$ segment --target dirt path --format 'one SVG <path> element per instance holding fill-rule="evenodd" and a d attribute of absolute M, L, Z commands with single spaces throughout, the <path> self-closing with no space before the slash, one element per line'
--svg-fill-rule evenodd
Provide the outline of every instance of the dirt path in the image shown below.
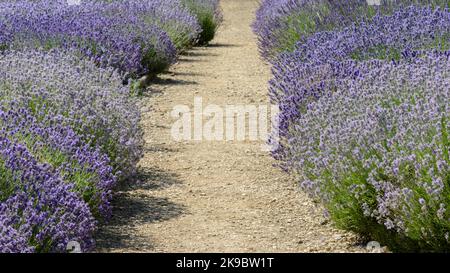
<path fill-rule="evenodd" d="M 223 0 L 224 24 L 211 47 L 194 49 L 187 56 L 183 56 L 178 64 L 153 87 L 153 94 L 144 100 L 145 105 L 150 106 L 143 119 L 147 144 L 145 156 L 140 164 L 143 171 L 140 181 L 119 191 L 115 203 L 114 220 L 102 229 L 98 237 L 99 251 L 114 252 L 312 252 L 320 251 L 345 252 L 363 251 L 361 247 L 355 245 L 355 236 L 334 229 L 321 217 L 321 212 L 303 193 L 299 192 L 295 183 L 273 165 L 273 161 L 269 155 L 261 151 L 259 142 L 186 142 L 178 143 L 172 140 L 170 130 L 174 121 L 169 115 L 175 105 L 187 105 L 193 109 L 194 97 L 202 96 L 204 105 L 215 104 L 222 106 L 229 104 L 267 104 L 267 82 L 269 78 L 269 68 L 259 60 L 255 38 L 250 28 L 258 0 Z"/>

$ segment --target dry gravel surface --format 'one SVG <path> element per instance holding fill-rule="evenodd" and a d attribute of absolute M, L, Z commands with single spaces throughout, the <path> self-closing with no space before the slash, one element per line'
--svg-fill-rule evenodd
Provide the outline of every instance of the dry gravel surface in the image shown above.
<path fill-rule="evenodd" d="M 209 47 L 193 49 L 180 58 L 180 62 L 154 83 L 142 99 L 143 120 L 146 142 L 145 155 L 140 164 L 141 169 L 138 178 L 119 188 L 114 201 L 115 209 L 112 221 L 101 228 L 97 237 L 98 251 L 103 252 L 360 252 L 365 250 L 355 235 L 334 229 L 322 216 L 322 209 L 299 190 L 295 181 L 276 167 L 273 159 L 260 148 L 261 142 L 241 141 L 217 141 L 177 142 L 172 139 L 170 132 L 174 120 L 170 114 L 175 105 L 186 105 L 193 108 L 194 97 L 202 97 L 204 105 L 211 104 L 223 106 L 230 104 L 267 104 L 267 82 L 270 77 L 270 68 L 259 59 L 255 37 L 250 28 L 258 4 L 258 0 L 222 0 L 224 23 L 214 41 Z"/>

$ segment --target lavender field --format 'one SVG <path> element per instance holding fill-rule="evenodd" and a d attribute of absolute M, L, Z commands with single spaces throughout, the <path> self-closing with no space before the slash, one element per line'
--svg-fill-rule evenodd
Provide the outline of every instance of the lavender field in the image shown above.
<path fill-rule="evenodd" d="M 77 3 L 64 0 L 1 0 L 0 5 L 0 151 L 0 252 L 65 252 L 69 241 L 79 242 L 82 251 L 93 251 L 95 232 L 99 226 L 111 218 L 111 201 L 116 184 L 124 182 L 136 174 L 137 164 L 143 154 L 143 132 L 140 124 L 141 114 L 137 104 L 139 91 L 149 82 L 141 77 L 151 78 L 168 69 L 183 51 L 199 44 L 206 44 L 212 39 L 221 19 L 217 1 L 180 1 L 176 0 L 122 1 L 81 1 Z"/>
<path fill-rule="evenodd" d="M 294 176 L 304 191 L 324 205 L 327 216 L 340 228 L 355 232 L 370 240 L 374 240 L 388 246 L 391 251 L 448 251 L 450 246 L 449 151 L 450 147 L 449 96 L 450 17 L 448 1 L 381 1 L 380 5 L 368 5 L 368 1 L 262 1 L 253 30 L 258 36 L 261 55 L 271 64 L 273 76 L 269 83 L 271 100 L 280 106 L 280 125 L 281 145 L 273 154 L 283 168 Z"/>
<path fill-rule="evenodd" d="M 0 0 L 0 253 L 60 253 L 81 252 L 368 252 L 367 243 L 377 243 L 383 252 L 450 252 L 450 0 L 440 0 L 346 0 Z M 275 105 L 279 111 L 266 139 L 252 139 L 252 109 L 264 109 Z M 230 130 L 227 107 L 247 106 L 243 112 L 244 132 L 239 132 L 239 112 Z M 254 131 L 262 132 L 261 115 Z M 272 149 L 268 151 L 260 148 L 267 143 Z"/>

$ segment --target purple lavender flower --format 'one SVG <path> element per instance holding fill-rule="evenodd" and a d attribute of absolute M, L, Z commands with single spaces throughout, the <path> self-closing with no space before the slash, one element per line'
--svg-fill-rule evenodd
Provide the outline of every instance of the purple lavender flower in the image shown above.
<path fill-rule="evenodd" d="M 163 71 L 176 60 L 176 50 L 169 36 L 155 23 L 166 23 L 165 27 L 171 25 L 168 20 L 173 17 L 164 18 L 165 12 L 169 12 L 169 8 L 164 8 L 154 1 L 147 2 L 127 1 L 108 3 L 97 1 L 84 1 L 79 5 L 68 5 L 67 1 L 61 0 L 46 0 L 30 1 L 24 0 L 11 2 L 0 2 L 0 22 L 5 26 L 8 33 L 8 39 L 2 44 L 7 44 L 11 49 L 32 48 L 41 48 L 48 49 L 56 47 L 62 47 L 68 49 L 77 48 L 82 55 L 93 58 L 96 63 L 102 67 L 111 66 L 122 72 L 125 78 L 136 77 L 147 74 L 155 74 Z M 151 17 L 158 13 L 159 18 Z M 154 19 L 149 20 L 148 16 Z"/>
<path fill-rule="evenodd" d="M 290 128 L 296 125 L 291 122 L 301 116 L 301 112 L 306 112 L 308 103 L 331 94 L 339 80 L 349 78 L 358 78 L 369 72 L 369 68 L 358 66 L 358 62 L 373 59 L 397 60 L 414 58 L 420 55 L 419 51 L 434 50 L 432 49 L 446 50 L 450 44 L 449 38 L 450 28 L 450 13 L 446 10 L 416 7 L 412 6 L 397 12 L 390 16 L 375 16 L 371 23 L 362 23 L 358 26 L 354 25 L 341 31 L 316 33 L 304 42 L 298 42 L 295 52 L 281 54 L 274 64 L 273 70 L 273 78 L 270 82 L 270 94 L 272 101 L 280 106 L 280 133 L 282 140 L 279 150 L 274 153 L 274 157 L 282 159 L 285 155 L 283 147 L 288 144 Z"/>
<path fill-rule="evenodd" d="M 88 60 L 76 56 L 76 52 L 54 50 L 46 53 L 40 51 L 10 52 L 0 56 L 0 98 L 20 101 L 24 105 L 29 105 L 37 118 L 50 117 L 56 118 L 61 117 L 61 125 L 70 126 L 81 138 L 83 142 L 95 147 L 99 147 L 102 153 L 108 155 L 115 175 L 120 179 L 124 179 L 134 174 L 136 170 L 136 165 L 142 156 L 143 134 L 140 125 L 140 113 L 134 98 L 130 96 L 128 88 L 123 86 L 119 75 L 113 70 L 108 68 L 104 69 L 99 68 L 93 63 Z M 45 107 L 45 111 L 37 111 L 42 108 Z"/>
<path fill-rule="evenodd" d="M 73 191 L 73 185 L 63 181 L 57 172 L 52 171 L 49 165 L 41 164 L 35 159 L 24 145 L 11 141 L 8 134 L 4 130 L 0 130 L 0 169 L 1 173 L 0 180 L 0 252 L 64 252 L 68 241 L 76 241 L 80 243 L 83 251 L 87 251 L 93 248 L 93 241 L 92 236 L 95 229 L 95 221 L 92 216 L 87 205 Z"/>
<path fill-rule="evenodd" d="M 395 231 L 424 249 L 441 250 L 450 248 L 444 236 L 450 231 L 450 225 L 446 214 L 450 201 L 448 197 L 448 186 L 441 183 L 450 175 L 450 169 L 448 133 L 450 129 L 449 109 L 450 91 L 449 82 L 450 54 L 436 53 L 422 53 L 420 58 L 389 62 L 376 60 L 359 63 L 356 67 L 365 72 L 355 78 L 342 78 L 335 83 L 333 93 L 307 103 L 305 112 L 295 120 L 295 126 L 290 127 L 289 144 L 285 147 L 289 156 L 287 164 L 300 181 L 310 181 L 304 189 L 323 202 L 335 220 L 343 227 L 378 237 L 373 222 Z"/>
<path fill-rule="evenodd" d="M 70 127 L 61 125 L 65 122 L 66 117 L 62 116 L 40 116 L 38 118 L 14 100 L 10 102 L 3 101 L 3 109 L 0 109 L 0 125 L 5 132 L 9 134 L 9 139 L 18 143 L 22 143 L 34 156 L 36 160 L 45 164 L 49 164 L 54 170 L 59 172 L 62 178 L 68 183 L 74 184 L 74 189 L 79 195 L 90 207 L 92 212 L 97 218 L 107 220 L 111 214 L 111 208 L 112 190 L 115 185 L 116 180 L 112 173 L 112 169 L 109 165 L 109 161 L 108 157 L 97 149 L 91 148 L 89 144 L 84 142 Z M 44 113 L 49 109 L 45 106 L 34 105 L 32 111 Z"/>
<path fill-rule="evenodd" d="M 180 0 L 154 0 L 148 1 L 128 0 L 124 1 L 113 1 L 115 8 L 119 8 L 122 13 L 124 12 L 126 17 L 135 15 L 146 24 L 155 25 L 164 30 L 168 35 L 178 50 L 181 52 L 196 44 L 199 35 L 201 31 L 201 27 L 195 16 L 191 13 L 187 7 L 183 6 Z"/>
<path fill-rule="evenodd" d="M 296 42 L 303 42 L 310 36 L 317 32 L 324 31 L 338 30 L 351 25 L 369 20 L 377 14 L 391 14 L 395 11 L 413 4 L 418 5 L 431 5 L 435 6 L 448 7 L 448 3 L 444 0 L 382 0 L 379 6 L 370 6 L 366 0 L 266 0 L 261 2 L 260 8 L 258 9 L 253 27 L 254 31 L 258 37 L 260 51 L 263 58 L 269 61 L 273 60 L 281 52 L 294 50 Z"/>

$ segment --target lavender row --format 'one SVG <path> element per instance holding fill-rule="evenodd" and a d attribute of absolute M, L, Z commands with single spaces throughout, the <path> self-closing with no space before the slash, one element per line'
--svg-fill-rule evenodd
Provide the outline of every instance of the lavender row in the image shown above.
<path fill-rule="evenodd" d="M 299 23 L 291 18 L 286 20 L 305 32 L 297 32 L 283 24 L 273 25 L 277 32 L 264 32 L 265 25 L 255 25 L 256 31 L 270 43 L 273 37 L 274 44 L 261 47 L 263 56 L 271 60 L 273 79 L 269 82 L 272 102 L 280 106 L 280 146 L 273 154 L 283 168 L 296 178 L 307 193 L 324 204 L 327 216 L 339 227 L 356 232 L 372 240 L 376 240 L 396 251 L 448 251 L 450 247 L 450 223 L 448 189 L 450 143 L 448 139 L 449 123 L 450 14 L 446 1 L 418 1 L 415 6 L 403 5 L 403 1 L 394 1 L 391 6 L 382 6 L 372 12 L 361 3 L 361 10 L 356 2 L 350 9 L 328 10 L 329 14 L 338 13 L 343 16 L 322 17 L 311 25 Z M 286 17 L 300 1 L 265 2 L 257 14 L 258 20 L 265 18 Z M 289 52 L 267 51 L 280 44 L 280 37 L 295 37 Z M 357 10 L 363 14 L 370 13 L 369 20 L 354 16 Z M 330 20 L 329 27 L 321 28 L 326 20 Z M 341 1 L 334 1 L 335 9 Z M 320 10 L 319 6 L 313 6 L 313 10 Z M 301 19 L 309 20 L 308 14 Z"/>
<path fill-rule="evenodd" d="M 382 59 L 388 61 L 412 57 L 420 55 L 419 51 L 437 50 L 444 51 L 450 49 L 450 14 L 448 10 L 436 9 L 429 7 L 417 7 L 413 6 L 396 11 L 393 15 L 385 16 L 377 15 L 368 23 L 363 23 L 346 28 L 341 31 L 319 32 L 313 35 L 304 42 L 299 42 L 294 52 L 280 54 L 273 64 L 273 78 L 270 82 L 269 91 L 272 101 L 280 106 L 280 134 L 283 142 L 279 150 L 274 153 L 276 157 L 281 159 L 286 156 L 284 146 L 288 144 L 290 129 L 305 110 L 307 104 L 333 92 L 336 79 L 347 78 L 353 78 L 365 72 L 360 70 L 354 70 L 354 61 L 359 62 L 372 59 Z"/>
<path fill-rule="evenodd" d="M 77 241 L 82 245 L 83 251 L 90 251 L 94 246 L 93 237 L 97 224 L 110 219 L 112 193 L 117 182 L 128 178 L 136 172 L 136 165 L 142 155 L 143 136 L 140 124 L 140 114 L 134 98 L 129 96 L 129 89 L 122 84 L 121 76 L 112 68 L 101 69 L 93 62 L 77 55 L 77 51 L 54 50 L 46 51 L 7 52 L 0 56 L 0 134 L 2 154 L 0 160 L 0 252 L 64 252 L 68 241 Z"/>
<path fill-rule="evenodd" d="M 394 63 L 379 61 L 371 61 L 359 64 L 357 68 L 368 72 L 356 79 L 342 80 L 336 87 L 333 95 L 324 96 L 320 100 L 308 104 L 307 110 L 292 129 L 292 136 L 289 140 L 290 168 L 295 171 L 303 189 L 324 204 L 329 215 L 339 227 L 363 234 L 397 251 L 448 251 L 450 247 L 450 206 L 449 191 L 450 161 L 449 157 L 450 107 L 450 54 L 428 54 L 416 59 Z"/>
<path fill-rule="evenodd" d="M 64 252 L 69 241 L 76 241 L 81 244 L 82 250 L 86 251 L 92 249 L 94 242 L 92 237 L 96 227 L 96 222 L 86 202 L 80 197 L 80 193 L 75 190 L 76 185 L 65 181 L 60 173 L 53 166 L 43 163 L 33 155 L 31 149 L 40 149 L 39 144 L 30 145 L 16 140 L 17 132 L 9 132 L 2 129 L 0 133 L 0 247 L 1 253 L 10 252 L 14 253 L 23 252 Z M 1 124 L 7 119 L 14 119 L 22 116 L 26 113 L 25 109 L 7 112 L 0 110 Z M 25 128 L 15 127 L 18 131 Z M 58 134 L 58 129 L 53 132 Z"/>
<path fill-rule="evenodd" d="M 111 68 L 100 69 L 89 60 L 78 57 L 76 51 L 67 51 L 53 50 L 49 52 L 36 51 L 16 52 L 10 52 L 0 57 L 0 97 L 21 99 L 29 104 L 45 105 L 49 108 L 44 112 L 48 115 L 57 116 L 61 115 L 69 117 L 63 121 L 71 126 L 78 133 L 84 135 L 84 141 L 100 147 L 104 153 L 108 155 L 114 168 L 115 176 L 126 178 L 135 173 L 135 167 L 142 154 L 143 140 L 142 131 L 139 125 L 140 115 L 135 98 L 129 96 L 129 89 L 123 86 L 119 75 Z"/>
<path fill-rule="evenodd" d="M 304 41 L 310 36 L 317 32 L 339 30 L 349 25 L 366 21 L 378 14 L 391 14 L 398 9 L 412 5 L 418 5 L 448 7 L 448 0 L 381 0 L 379 5 L 369 5 L 367 0 L 350 0 L 345 1 L 341 0 L 336 1 L 324 0 L 263 0 L 257 12 L 253 28 L 258 38 L 260 51 L 262 56 L 265 60 L 271 61 L 279 54 L 286 51 L 291 51 L 295 49 L 295 44 L 299 41 Z"/>
<path fill-rule="evenodd" d="M 41 48 L 48 49 L 58 47 L 69 49 L 78 49 L 82 55 L 93 59 L 101 67 L 111 66 L 119 70 L 123 75 L 123 79 L 136 78 L 145 75 L 154 75 L 163 71 L 176 61 L 177 54 L 196 44 L 199 40 L 200 33 L 204 33 L 199 23 L 200 18 L 207 21 L 203 28 L 213 28 L 205 31 L 215 33 L 217 27 L 220 22 L 220 12 L 217 1 L 203 1 L 157 0 L 139 1 L 135 0 L 119 1 L 98 1 L 93 0 L 81 1 L 79 5 L 70 5 L 64 0 L 20 0 L 0 2 L 0 49 L 12 49 L 17 50 L 29 48 Z M 206 37 L 204 42 L 208 42 L 213 37 Z M 211 27 L 209 23 L 216 24 Z"/>
<path fill-rule="evenodd" d="M 81 243 L 81 251 L 90 251 L 95 247 L 94 234 L 98 224 L 108 220 L 112 213 L 111 201 L 115 184 L 133 177 L 143 152 L 143 134 L 140 124 L 140 113 L 135 96 L 130 96 L 130 89 L 122 84 L 124 80 L 159 73 L 175 62 L 177 54 L 194 45 L 207 43 L 213 38 L 221 19 L 219 4 L 216 0 L 83 1 L 78 5 L 68 5 L 68 1 L 56 0 L 17 1 L 0 1 L 0 238 L 0 252 L 65 252 L 69 241 Z"/>

